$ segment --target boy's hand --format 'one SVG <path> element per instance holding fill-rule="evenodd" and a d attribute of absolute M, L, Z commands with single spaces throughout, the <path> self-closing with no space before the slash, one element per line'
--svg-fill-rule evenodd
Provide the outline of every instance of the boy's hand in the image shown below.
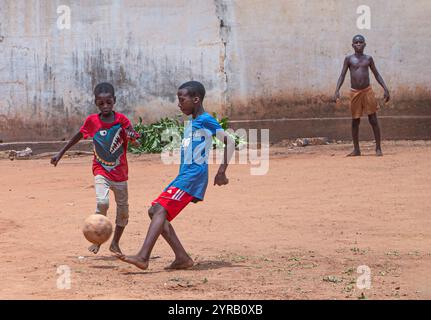
<path fill-rule="evenodd" d="M 228 184 L 229 180 L 224 172 L 218 172 L 215 177 L 214 181 L 214 185 L 216 185 L 220 186 Z"/>
<path fill-rule="evenodd" d="M 128 126 L 130 127 L 124 129 L 126 133 L 128 139 L 132 141 L 135 140 L 141 136 L 134 130 L 132 126 Z"/>
<path fill-rule="evenodd" d="M 389 91 L 385 90 L 384 95 L 384 100 L 386 104 L 390 99 L 390 96 Z"/>
<path fill-rule="evenodd" d="M 56 154 L 56 155 L 52 157 L 50 163 L 54 165 L 55 166 L 57 165 L 60 160 L 62 156 L 60 154 Z"/>

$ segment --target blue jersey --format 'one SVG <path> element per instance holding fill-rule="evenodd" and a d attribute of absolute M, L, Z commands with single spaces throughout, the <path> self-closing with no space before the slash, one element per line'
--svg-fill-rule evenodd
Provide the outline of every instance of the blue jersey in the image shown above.
<path fill-rule="evenodd" d="M 178 176 L 167 186 L 165 190 L 172 186 L 176 187 L 184 191 L 198 199 L 203 201 L 208 182 L 208 156 L 212 146 L 212 136 L 216 134 L 217 130 L 223 130 L 218 122 L 209 114 L 206 112 L 186 123 L 181 149 L 181 163 Z"/>

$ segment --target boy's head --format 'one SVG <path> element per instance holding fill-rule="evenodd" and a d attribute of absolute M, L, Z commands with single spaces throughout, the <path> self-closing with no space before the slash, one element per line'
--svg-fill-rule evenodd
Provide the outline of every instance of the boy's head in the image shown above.
<path fill-rule="evenodd" d="M 103 115 L 109 115 L 112 111 L 116 100 L 114 88 L 110 83 L 104 82 L 96 85 L 95 90 L 94 88 L 95 102 L 96 106 L 97 106 L 102 114 Z"/>
<path fill-rule="evenodd" d="M 354 49 L 356 54 L 357 53 L 363 53 L 364 49 L 366 45 L 364 36 L 360 35 L 355 35 L 352 40 L 352 46 Z"/>
<path fill-rule="evenodd" d="M 189 115 L 193 114 L 193 111 L 198 107 L 202 105 L 206 93 L 204 86 L 200 82 L 196 81 L 190 81 L 181 85 L 178 89 L 177 95 L 178 99 L 178 106 L 184 114 Z"/>

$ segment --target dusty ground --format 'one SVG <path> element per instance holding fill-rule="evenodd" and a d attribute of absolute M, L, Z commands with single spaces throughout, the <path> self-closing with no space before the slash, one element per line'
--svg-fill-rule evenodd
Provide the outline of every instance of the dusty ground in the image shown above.
<path fill-rule="evenodd" d="M 251 176 L 249 165 L 234 165 L 229 168 L 230 185 L 223 187 L 209 186 L 204 203 L 191 205 L 174 221 L 174 225 L 187 250 L 196 261 L 195 267 L 186 271 L 166 271 L 162 268 L 172 261 L 170 249 L 162 239 L 156 244 L 149 271 L 142 271 L 112 258 L 106 244 L 96 256 L 87 252 L 88 244 L 81 232 L 82 221 L 94 210 L 95 204 L 90 156 L 65 159 L 55 168 L 49 164 L 49 159 L 10 161 L 0 160 L 1 183 L 0 188 L 0 271 L 1 277 L 0 298 L 5 299 L 306 299 L 431 299 L 431 142 L 384 142 L 384 158 L 374 158 L 371 143 L 362 143 L 364 156 L 357 158 L 344 158 L 351 145 L 314 146 L 290 150 L 286 147 L 272 148 L 269 174 L 262 176 Z M 121 243 L 124 253 L 136 253 L 144 238 L 149 222 L 146 212 L 150 202 L 177 173 L 178 167 L 162 165 L 157 155 L 130 157 L 130 176 L 129 185 L 131 217 Z M 71 288 L 66 290 L 57 289 L 57 267 L 68 265 L 71 271 Z M 360 289 L 355 285 L 359 275 L 357 267 L 367 265 L 371 272 L 371 289 Z M 111 199 L 110 219 L 114 220 L 114 204 Z M 211 177 L 217 168 L 211 165 Z"/>

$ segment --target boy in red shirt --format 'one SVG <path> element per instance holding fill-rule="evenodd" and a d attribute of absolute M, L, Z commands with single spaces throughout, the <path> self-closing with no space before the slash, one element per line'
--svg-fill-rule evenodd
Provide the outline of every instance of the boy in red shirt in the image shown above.
<path fill-rule="evenodd" d="M 51 164 L 56 166 L 66 151 L 83 138 L 92 137 L 94 146 L 93 173 L 95 177 L 96 204 L 96 213 L 106 215 L 109 207 L 109 190 L 113 190 L 117 207 L 116 226 L 112 242 L 109 248 L 111 252 L 121 254 L 121 250 L 119 246 L 119 241 L 128 222 L 128 189 L 127 185 L 128 175 L 128 168 L 126 155 L 128 139 L 134 144 L 139 136 L 134 130 L 128 118 L 124 115 L 113 110 L 116 99 L 114 89 L 112 85 L 108 83 L 100 83 L 94 88 L 95 102 L 101 113 L 88 116 L 80 130 L 72 138 L 51 160 Z M 100 245 L 93 244 L 89 247 L 89 251 L 95 254 L 99 251 Z"/>

